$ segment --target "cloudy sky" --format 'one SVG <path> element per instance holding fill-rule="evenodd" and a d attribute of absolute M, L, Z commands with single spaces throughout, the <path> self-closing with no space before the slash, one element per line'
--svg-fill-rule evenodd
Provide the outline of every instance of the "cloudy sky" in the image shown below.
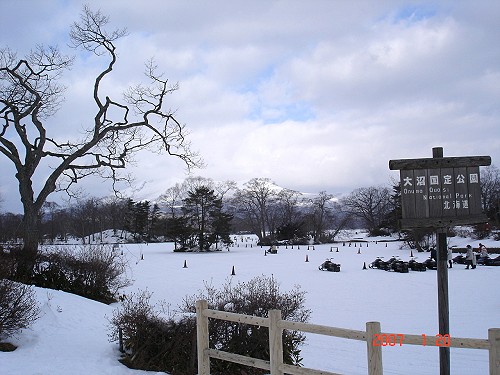
<path fill-rule="evenodd" d="M 67 44 L 70 25 L 78 18 L 84 3 L 107 14 L 114 28 L 126 27 L 129 35 L 117 42 L 119 59 L 117 68 L 105 85 L 115 98 L 128 86 L 142 79 L 145 61 L 153 57 L 170 82 L 178 82 L 180 89 L 168 98 L 179 120 L 189 128 L 192 148 L 200 153 L 207 165 L 193 174 L 218 180 L 232 180 L 242 183 L 256 177 L 269 177 L 281 186 L 304 192 L 315 193 L 323 190 L 335 194 L 347 193 L 358 187 L 388 185 L 397 172 L 389 171 L 388 162 L 392 159 L 432 157 L 432 147 L 443 146 L 445 156 L 491 155 L 493 164 L 500 165 L 500 2 L 483 0 L 417 1 L 277 0 L 198 0 L 107 0 L 103 1 L 33 0 L 0 0 L 2 19 L 0 26 L 0 47 L 9 46 L 21 56 L 37 44 L 56 45 L 68 54 L 76 54 L 75 65 L 62 79 L 68 88 L 63 108 L 46 125 L 59 136 L 77 134 L 96 114 L 91 99 L 93 81 L 105 62 L 69 48 Z M 138 181 L 133 194 L 136 199 L 153 199 L 167 188 L 187 178 L 182 162 L 171 157 L 145 153 L 136 157 L 136 165 L 130 169 Z M 0 191 L 3 211 L 19 211 L 20 207 L 14 171 L 4 158 L 0 158 Z M 88 180 L 82 187 L 89 195 L 100 196 L 110 193 L 106 184 Z M 57 201 L 55 194 L 48 199 Z"/>

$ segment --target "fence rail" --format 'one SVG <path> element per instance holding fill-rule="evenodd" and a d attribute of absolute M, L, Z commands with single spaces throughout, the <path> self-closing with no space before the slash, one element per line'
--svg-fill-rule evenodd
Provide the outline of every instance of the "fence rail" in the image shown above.
<path fill-rule="evenodd" d="M 366 322 L 366 331 L 346 329 L 306 323 L 287 321 L 281 319 L 281 310 L 270 310 L 267 318 L 220 311 L 208 309 L 208 303 L 204 299 L 196 302 L 197 334 L 198 375 L 210 375 L 210 358 L 231 362 L 269 371 L 271 375 L 282 375 L 286 374 L 295 375 L 341 375 L 336 373 L 289 365 L 283 363 L 283 352 L 282 333 L 285 329 L 336 337 L 367 342 L 368 375 L 383 375 L 382 356 L 382 349 L 387 343 L 378 342 L 375 338 L 388 337 L 401 340 L 399 344 L 403 344 L 426 346 L 447 346 L 457 348 L 489 350 L 489 375 L 500 375 L 500 328 L 492 328 L 488 329 L 488 339 L 482 339 L 446 337 L 445 342 L 438 340 L 431 340 L 432 335 L 425 341 L 425 335 L 399 334 L 381 332 L 380 322 Z M 209 318 L 266 327 L 269 328 L 269 349 L 270 357 L 269 361 L 236 354 L 209 348 Z"/>

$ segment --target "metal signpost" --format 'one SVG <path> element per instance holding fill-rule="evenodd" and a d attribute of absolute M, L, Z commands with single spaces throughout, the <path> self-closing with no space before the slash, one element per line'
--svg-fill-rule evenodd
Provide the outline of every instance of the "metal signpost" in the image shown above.
<path fill-rule="evenodd" d="M 449 335 L 448 269 L 447 264 L 447 228 L 455 225 L 484 223 L 488 220 L 482 212 L 479 167 L 491 165 L 491 158 L 487 156 L 457 157 L 443 157 L 443 151 L 441 147 L 433 148 L 433 158 L 390 160 L 389 165 L 390 170 L 400 170 L 400 179 L 402 211 L 401 229 L 420 228 L 434 228 L 437 233 L 437 273 L 439 335 Z M 440 375 L 450 375 L 450 351 L 448 346 L 439 347 L 440 369 Z"/>

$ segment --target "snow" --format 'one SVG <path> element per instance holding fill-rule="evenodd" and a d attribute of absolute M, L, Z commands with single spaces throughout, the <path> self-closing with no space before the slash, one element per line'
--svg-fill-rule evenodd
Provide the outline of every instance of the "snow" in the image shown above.
<path fill-rule="evenodd" d="M 246 281 L 258 275 L 274 276 L 284 292 L 299 284 L 306 293 L 306 304 L 312 311 L 310 323 L 360 330 L 364 330 L 367 321 L 379 321 L 384 332 L 421 335 L 426 334 L 429 341 L 438 333 L 436 271 L 414 272 L 403 274 L 372 269 L 363 270 L 363 264 L 369 265 L 377 256 L 390 257 L 395 254 L 405 261 L 410 259 L 410 249 L 401 249 L 401 242 L 380 242 L 381 238 L 365 238 L 363 233 L 354 233 L 350 236 L 370 241 L 350 246 L 346 243 L 318 245 L 287 248 L 280 246 L 277 254 L 264 255 L 264 249 L 257 246 L 255 236 L 236 236 L 238 243 L 227 251 L 208 253 L 173 253 L 173 243 L 143 244 L 121 244 L 120 248 L 129 262 L 129 276 L 135 281 L 124 293 L 147 289 L 153 293 L 152 301 L 166 301 L 174 311 L 185 296 L 197 294 L 207 282 L 217 287 L 228 281 Z M 118 304 L 106 305 L 63 292 L 36 288 L 36 293 L 42 313 L 40 319 L 10 341 L 19 347 L 10 353 L 0 352 L 0 375 L 35 375 L 100 374 L 104 375 L 151 374 L 155 373 L 128 369 L 119 362 L 118 343 L 109 343 L 109 320 Z M 465 270 L 464 265 L 455 265 L 449 272 L 450 332 L 452 337 L 487 338 L 488 328 L 499 328 L 500 293 L 495 292 L 500 273 L 500 267 L 478 267 L 474 270 Z M 367 373 L 366 342 L 309 334 L 306 343 L 302 348 L 303 365 L 315 369 L 355 375 Z M 439 357 L 437 347 L 406 345 L 383 347 L 384 374 L 435 374 L 439 372 Z M 488 351 L 451 348 L 451 374 L 488 374 Z M 499 247 L 497 242 L 491 240 L 477 241 L 459 237 L 451 237 L 448 244 L 463 247 L 468 244 L 476 246 L 480 241 L 488 247 Z M 318 267 L 325 259 L 331 257 L 342 266 L 338 273 L 318 271 Z M 419 261 L 425 260 L 430 253 L 413 253 Z M 233 266 L 236 274 L 231 276 Z"/>

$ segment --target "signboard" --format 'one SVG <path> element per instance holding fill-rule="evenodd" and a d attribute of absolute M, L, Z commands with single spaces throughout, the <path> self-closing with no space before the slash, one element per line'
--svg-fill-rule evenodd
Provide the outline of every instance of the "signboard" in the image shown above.
<path fill-rule="evenodd" d="M 400 182 L 402 202 L 402 214 L 401 227 L 406 229 L 428 227 L 438 228 L 437 275 L 439 334 L 444 336 L 449 335 L 449 314 L 447 252 L 446 227 L 461 224 L 473 224 L 486 222 L 487 218 L 482 212 L 479 167 L 491 165 L 491 157 L 485 156 L 443 158 L 443 148 L 437 146 L 433 151 L 433 158 L 423 159 L 390 160 L 389 165 L 390 170 L 400 170 Z M 449 347 L 439 347 L 440 375 L 450 375 L 450 352 Z"/>
<path fill-rule="evenodd" d="M 459 157 L 447 158 L 439 157 L 424 159 L 414 159 L 390 160 L 389 167 L 393 170 L 400 170 L 400 181 L 402 204 L 402 219 L 401 224 L 402 228 L 429 227 L 444 227 L 452 225 L 471 224 L 486 222 L 487 218 L 482 212 L 479 166 L 491 164 L 491 158 L 487 156 L 480 156 L 476 157 Z"/>

